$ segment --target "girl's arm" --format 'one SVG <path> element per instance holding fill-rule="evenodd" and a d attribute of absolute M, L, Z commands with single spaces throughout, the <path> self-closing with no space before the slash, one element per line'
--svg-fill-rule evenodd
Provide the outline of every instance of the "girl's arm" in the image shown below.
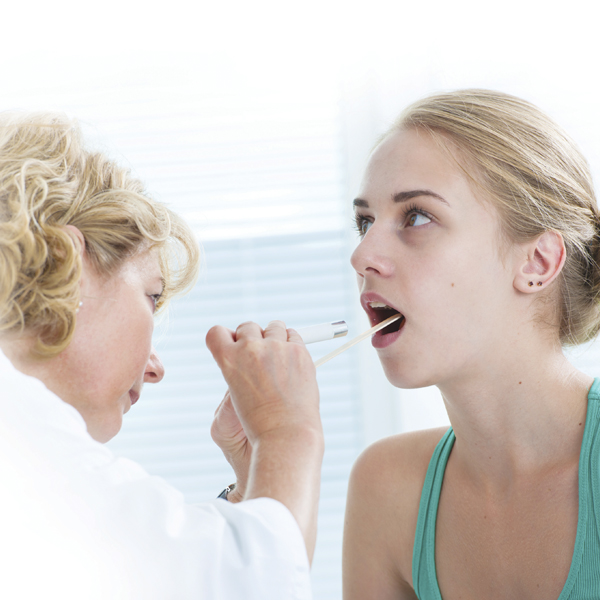
<path fill-rule="evenodd" d="M 417 598 L 412 587 L 412 555 L 421 491 L 430 458 L 437 443 L 444 433 L 443 428 L 393 436 L 380 441 L 368 448 L 357 460 L 350 478 L 345 520 L 343 548 L 343 600 L 413 600 Z"/>

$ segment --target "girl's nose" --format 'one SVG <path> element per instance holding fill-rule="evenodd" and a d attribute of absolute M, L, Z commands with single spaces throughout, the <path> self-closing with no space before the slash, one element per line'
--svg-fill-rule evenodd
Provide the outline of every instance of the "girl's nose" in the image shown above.
<path fill-rule="evenodd" d="M 151 352 L 146 368 L 144 375 L 144 382 L 149 383 L 158 383 L 163 379 L 165 370 L 163 365 L 159 357 L 154 348 L 152 348 Z"/>
<path fill-rule="evenodd" d="M 389 247 L 378 230 L 372 226 L 354 251 L 351 257 L 351 263 L 358 275 L 366 276 L 370 274 L 385 277 L 389 277 L 393 275 L 394 271 L 394 262 L 391 260 Z"/>

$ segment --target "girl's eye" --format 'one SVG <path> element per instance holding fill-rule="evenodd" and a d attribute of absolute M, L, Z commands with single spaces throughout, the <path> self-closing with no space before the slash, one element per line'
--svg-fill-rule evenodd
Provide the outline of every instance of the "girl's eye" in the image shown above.
<path fill-rule="evenodd" d="M 355 227 L 360 237 L 364 237 L 370 228 L 373 223 L 363 216 L 359 214 L 355 214 Z"/>
<path fill-rule="evenodd" d="M 404 227 L 417 227 L 428 224 L 433 220 L 431 216 L 425 211 L 417 206 L 413 204 L 414 205 L 406 206 L 404 213 L 404 220 L 403 218 Z"/>
<path fill-rule="evenodd" d="M 425 215 L 417 212 L 414 212 L 409 215 L 407 222 L 407 226 L 414 227 L 427 224 L 427 223 L 431 222 L 431 219 Z"/>

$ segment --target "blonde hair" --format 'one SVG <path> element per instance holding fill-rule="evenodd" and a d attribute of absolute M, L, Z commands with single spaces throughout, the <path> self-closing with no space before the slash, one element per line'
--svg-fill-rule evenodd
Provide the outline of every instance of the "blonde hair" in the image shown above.
<path fill-rule="evenodd" d="M 440 134 L 445 134 L 459 150 L 461 166 L 473 182 L 482 188 L 501 216 L 503 232 L 508 240 L 518 243 L 529 241 L 548 230 L 562 233 L 566 249 L 566 261 L 560 277 L 559 338 L 562 345 L 575 345 L 595 338 L 600 328 L 600 274 L 598 263 L 600 248 L 600 219 L 588 164 L 578 148 L 563 130 L 532 104 L 510 95 L 488 90 L 469 89 L 429 96 L 410 105 L 401 115 L 384 137 L 402 129 L 417 128 L 429 131 L 444 148 L 451 149 Z"/>
<path fill-rule="evenodd" d="M 130 257 L 138 251 L 155 247 L 158 251 L 165 288 L 157 308 L 164 308 L 172 297 L 189 290 L 196 280 L 199 264 L 199 248 L 190 229 L 184 221 L 164 205 L 147 197 L 143 184 L 125 169 L 103 155 L 84 148 L 78 124 L 59 114 L 29 114 L 7 113 L 0 116 L 0 333 L 34 333 L 37 340 L 33 353 L 43 357 L 54 356 L 67 347 L 73 335 L 80 296 L 81 258 L 79 247 L 65 225 L 73 225 L 83 233 L 86 253 L 99 274 L 110 276 Z"/>

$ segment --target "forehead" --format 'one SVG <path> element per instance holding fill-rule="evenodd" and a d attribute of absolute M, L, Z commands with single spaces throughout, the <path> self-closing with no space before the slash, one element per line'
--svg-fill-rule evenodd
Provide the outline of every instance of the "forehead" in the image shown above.
<path fill-rule="evenodd" d="M 436 137 L 426 131 L 413 128 L 396 132 L 385 138 L 373 152 L 366 169 L 355 205 L 368 209 L 384 209 L 415 197 L 428 198 L 428 209 L 435 209 L 435 215 L 445 223 L 461 224 L 469 229 L 482 228 L 495 232 L 495 237 L 503 248 L 506 242 L 501 217 L 492 198 L 476 185 L 463 166 L 464 158 L 450 137 L 436 133 Z M 430 192 L 422 196 L 421 191 Z"/>
<path fill-rule="evenodd" d="M 451 153 L 452 144 L 449 140 L 448 150 L 443 148 L 440 142 L 427 131 L 414 129 L 398 131 L 386 137 L 375 149 L 369 161 L 361 186 L 361 191 L 370 191 L 377 194 L 396 193 L 412 189 L 429 189 L 443 196 L 442 190 L 448 193 L 452 191 L 473 193 L 470 182 L 458 161 L 458 157 L 454 158 Z"/>
<path fill-rule="evenodd" d="M 162 280 L 162 274 L 161 270 L 158 250 L 154 248 L 139 251 L 124 261 L 118 273 L 118 277 L 128 282 L 141 281 L 147 283 Z"/>

